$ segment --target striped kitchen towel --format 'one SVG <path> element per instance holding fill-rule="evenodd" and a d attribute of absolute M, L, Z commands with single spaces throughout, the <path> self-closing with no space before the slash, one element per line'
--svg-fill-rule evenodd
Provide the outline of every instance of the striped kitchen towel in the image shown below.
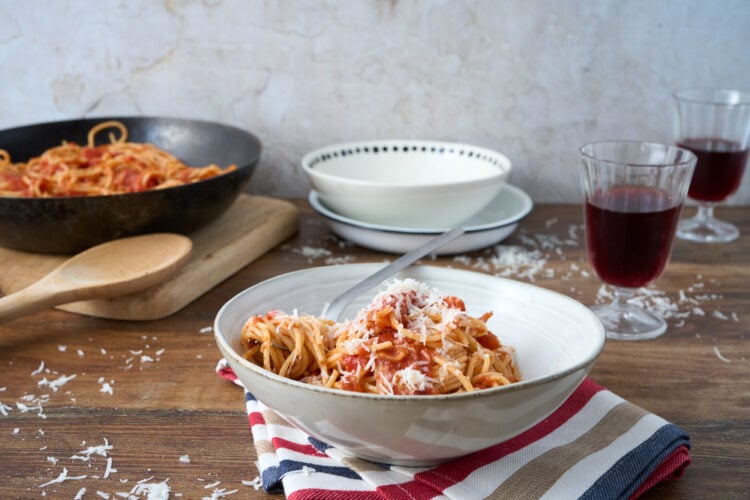
<path fill-rule="evenodd" d="M 563 405 L 544 421 L 510 440 L 450 462 L 430 467 L 389 466 L 359 459 L 315 439 L 293 426 L 245 391 L 248 416 L 264 489 L 270 493 L 284 493 L 290 500 L 453 499 L 514 498 L 580 498 L 591 499 L 636 498 L 661 481 L 680 478 L 690 462 L 688 435 L 677 426 L 624 400 L 587 378 Z M 216 366 L 219 375 L 243 387 L 224 359 Z"/>

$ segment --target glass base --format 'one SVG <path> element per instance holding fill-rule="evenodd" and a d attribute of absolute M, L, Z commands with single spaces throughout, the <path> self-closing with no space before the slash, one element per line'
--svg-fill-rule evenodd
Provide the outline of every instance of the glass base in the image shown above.
<path fill-rule="evenodd" d="M 738 228 L 734 225 L 730 223 L 722 221 L 712 217 L 696 217 L 691 218 L 680 221 L 676 234 L 679 238 L 696 242 L 709 243 L 714 243 L 729 242 L 737 239 L 740 233 Z"/>
<path fill-rule="evenodd" d="M 652 339 L 661 335 L 666 331 L 667 325 L 662 317 L 650 311 L 625 303 L 614 303 L 603 305 L 594 306 L 590 309 L 599 317 L 605 328 L 607 337 L 619 340 L 639 340 Z"/>

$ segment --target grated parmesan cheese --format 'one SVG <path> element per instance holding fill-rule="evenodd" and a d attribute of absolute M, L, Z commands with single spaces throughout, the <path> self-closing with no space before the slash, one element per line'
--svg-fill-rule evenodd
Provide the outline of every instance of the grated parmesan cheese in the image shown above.
<path fill-rule="evenodd" d="M 728 359 L 721 354 L 719 350 L 715 345 L 713 348 L 713 350 L 714 352 L 718 358 L 722 361 L 726 363 L 731 363 L 731 360 Z"/>
<path fill-rule="evenodd" d="M 30 373 L 32 374 L 30 375 L 38 375 L 42 373 L 45 367 L 45 364 L 42 360 L 38 368 Z"/>
<path fill-rule="evenodd" d="M 109 477 L 112 473 L 117 472 L 117 469 L 113 468 L 112 465 L 112 457 L 107 457 L 107 461 L 105 471 L 103 477 L 105 479 L 109 478 Z"/>
<path fill-rule="evenodd" d="M 140 496 L 145 494 L 148 500 L 168 500 L 171 489 L 166 480 L 158 483 L 149 483 L 150 478 L 139 481 L 130 491 L 130 495 Z"/>
<path fill-rule="evenodd" d="M 394 381 L 400 381 L 404 383 L 413 391 L 424 391 L 431 387 L 436 380 L 426 376 L 425 374 L 411 367 L 406 367 L 394 373 Z"/>
<path fill-rule="evenodd" d="M 372 348 L 379 343 L 376 331 L 371 330 L 372 313 L 379 313 L 385 309 L 391 311 L 394 317 L 394 340 L 398 343 L 408 338 L 427 345 L 429 335 L 441 334 L 442 338 L 437 344 L 441 353 L 450 358 L 455 345 L 448 337 L 449 333 L 468 319 L 468 314 L 459 307 L 461 301 L 425 283 L 412 278 L 390 280 L 381 291 L 377 293 L 366 307 L 359 311 L 353 320 L 341 324 L 333 329 L 334 343 L 342 332 L 350 336 L 342 343 L 342 348 L 347 354 L 357 356 L 360 361 L 355 367 L 344 369 L 341 362 L 337 362 L 337 369 L 344 379 L 359 380 L 363 372 L 374 372 L 379 392 L 387 394 L 411 394 L 431 391 L 439 379 L 432 378 L 419 368 L 428 362 L 423 360 L 411 361 L 409 365 L 402 364 L 390 370 L 382 371 L 377 368 L 377 350 Z M 447 375 L 443 368 L 439 368 L 441 375 Z"/>
<path fill-rule="evenodd" d="M 13 409 L 14 408 L 10 406 L 1 402 L 0 403 L 0 415 L 8 417 L 7 416 L 9 415 L 8 412 L 9 411 Z"/>
<path fill-rule="evenodd" d="M 39 488 L 44 488 L 52 484 L 62 483 L 69 480 L 82 480 L 88 477 L 87 475 L 72 476 L 68 476 L 68 472 L 67 468 L 63 468 L 63 471 L 59 474 L 57 478 L 51 480 L 46 483 L 39 485 Z"/>
<path fill-rule="evenodd" d="M 313 261 L 322 257 L 327 257 L 332 255 L 331 251 L 325 248 L 319 247 L 303 246 L 303 247 L 291 250 L 295 253 L 297 253 L 308 259 L 308 262 L 313 262 Z"/>
<path fill-rule="evenodd" d="M 262 480 L 260 476 L 256 476 L 253 480 L 249 481 L 245 480 L 240 481 L 244 486 L 248 486 L 253 487 L 256 491 L 263 487 L 262 486 Z"/>
<path fill-rule="evenodd" d="M 515 245 L 499 244 L 487 249 L 480 255 L 455 255 L 452 260 L 467 267 L 493 274 L 497 276 L 532 281 L 543 279 L 556 279 L 569 280 L 575 275 L 585 279 L 594 278 L 593 274 L 576 263 L 572 262 L 568 271 L 564 271 L 560 276 L 556 276 L 556 269 L 547 265 L 551 260 L 566 261 L 565 248 L 581 248 L 580 237 L 583 233 L 583 224 L 570 224 L 564 234 L 531 234 L 521 231 L 516 238 L 521 243 Z M 707 316 L 703 308 L 699 307 L 703 302 L 718 300 L 722 298 L 719 294 L 697 293 L 706 288 L 705 280 L 710 284 L 719 283 L 715 278 L 706 279 L 702 274 L 696 274 L 696 281 L 684 290 L 679 290 L 676 297 L 672 298 L 664 292 L 649 288 L 639 290 L 630 302 L 635 305 L 646 307 L 659 313 L 666 319 L 673 319 L 673 326 L 680 326 L 686 324 L 684 320 L 692 315 Z M 718 319 L 740 321 L 735 312 L 713 311 L 710 316 Z M 608 287 L 603 285 L 595 297 L 597 304 L 613 299 L 611 293 L 603 293 Z M 559 221 L 554 218 L 545 222 L 546 228 L 553 228 Z M 580 262 L 586 262 L 586 258 L 580 258 Z"/>
<path fill-rule="evenodd" d="M 343 343 L 343 347 L 347 354 L 353 355 L 357 353 L 360 347 L 366 344 L 366 340 L 363 338 L 351 338 Z"/>
<path fill-rule="evenodd" d="M 83 450 L 79 451 L 80 455 L 74 455 L 69 458 L 75 460 L 79 460 L 89 462 L 92 455 L 97 455 L 107 457 L 109 451 L 113 449 L 112 444 L 111 446 L 105 436 L 103 445 L 94 446 L 90 446 Z M 82 445 L 86 445 L 85 441 Z"/>
<path fill-rule="evenodd" d="M 210 497 L 204 497 L 200 500 L 217 500 L 228 496 L 233 494 L 237 492 L 238 490 L 215 489 L 212 493 Z"/>

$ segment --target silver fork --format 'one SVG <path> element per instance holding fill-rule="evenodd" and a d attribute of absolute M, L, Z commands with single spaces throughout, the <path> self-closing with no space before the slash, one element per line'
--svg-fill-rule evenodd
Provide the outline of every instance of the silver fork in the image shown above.
<path fill-rule="evenodd" d="M 466 230 L 462 227 L 456 227 L 424 243 L 418 247 L 408 252 L 370 276 L 359 282 L 339 295 L 326 306 L 320 316 L 337 322 L 345 308 L 356 298 L 425 256 L 431 253 L 464 234 Z"/>

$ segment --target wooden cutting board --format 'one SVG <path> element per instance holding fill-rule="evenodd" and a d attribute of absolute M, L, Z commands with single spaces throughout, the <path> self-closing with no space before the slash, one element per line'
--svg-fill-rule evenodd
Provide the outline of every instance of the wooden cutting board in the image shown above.
<path fill-rule="evenodd" d="M 189 235 L 193 243 L 190 259 L 186 265 L 167 281 L 139 293 L 112 299 L 84 301 L 63 305 L 59 309 L 86 315 L 107 318 L 129 320 L 151 320 L 161 318 L 176 312 L 285 240 L 298 230 L 298 208 L 291 202 L 273 198 L 242 194 L 227 212 L 208 226 Z M 68 257 L 21 252 L 0 248 L 0 289 L 5 294 L 15 292 L 38 280 L 63 262 Z"/>

